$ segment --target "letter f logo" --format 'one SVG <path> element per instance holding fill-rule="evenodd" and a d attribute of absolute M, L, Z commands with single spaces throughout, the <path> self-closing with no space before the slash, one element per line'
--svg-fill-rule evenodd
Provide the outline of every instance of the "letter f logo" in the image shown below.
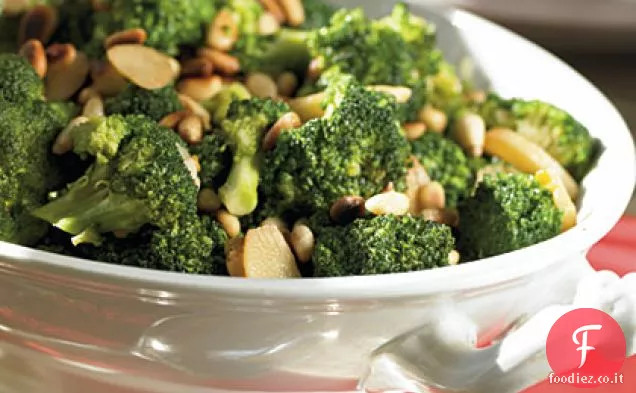
<path fill-rule="evenodd" d="M 588 346 L 588 332 L 591 330 L 601 330 L 603 325 L 587 325 L 579 328 L 580 329 L 575 330 L 572 336 L 572 339 L 574 343 L 581 346 L 576 350 L 581 352 L 581 362 L 578 368 L 582 368 L 585 364 L 587 359 L 587 352 L 597 349 L 591 346 Z M 579 333 L 582 333 L 582 339 L 580 343 L 578 337 Z"/>

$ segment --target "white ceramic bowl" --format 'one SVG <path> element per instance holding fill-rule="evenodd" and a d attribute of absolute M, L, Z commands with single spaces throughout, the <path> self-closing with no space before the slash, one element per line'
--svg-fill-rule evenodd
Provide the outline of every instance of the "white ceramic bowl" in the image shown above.
<path fill-rule="evenodd" d="M 586 251 L 612 228 L 622 214 L 633 191 L 636 174 L 633 142 L 623 119 L 601 92 L 562 62 L 526 40 L 469 13 L 450 10 L 434 13 L 413 4 L 413 10 L 432 19 L 438 26 L 441 46 L 454 63 L 469 54 L 480 67 L 481 80 L 503 95 L 545 99 L 569 111 L 602 140 L 605 149 L 596 167 L 583 183 L 578 226 L 553 239 L 530 248 L 460 266 L 422 272 L 371 277 L 277 281 L 191 276 L 117 266 L 54 255 L 4 243 L 0 244 L 0 391 L 14 393 L 113 392 L 112 384 L 120 391 L 135 388 L 151 392 L 201 392 L 213 387 L 222 390 L 287 391 L 352 390 L 365 367 L 371 351 L 400 334 L 414 329 L 443 302 L 453 304 L 477 322 L 484 334 L 496 333 L 509 323 L 548 304 L 571 299 L 577 279 L 590 269 L 584 258 Z M 344 6 L 363 5 L 373 17 L 388 13 L 393 2 L 344 1 Z"/>

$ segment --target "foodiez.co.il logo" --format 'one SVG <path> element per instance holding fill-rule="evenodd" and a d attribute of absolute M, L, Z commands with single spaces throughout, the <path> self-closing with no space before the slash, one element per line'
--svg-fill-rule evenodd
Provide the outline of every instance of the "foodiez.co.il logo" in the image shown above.
<path fill-rule="evenodd" d="M 626 358 L 626 341 L 624 333 L 617 321 L 607 314 L 599 310 L 593 309 L 577 309 L 564 315 L 554 324 L 549 333 L 546 345 L 546 352 L 549 363 L 554 373 L 550 375 L 550 383 L 563 383 L 579 387 L 594 387 L 602 385 L 623 383 L 623 378 L 620 372 Z"/>

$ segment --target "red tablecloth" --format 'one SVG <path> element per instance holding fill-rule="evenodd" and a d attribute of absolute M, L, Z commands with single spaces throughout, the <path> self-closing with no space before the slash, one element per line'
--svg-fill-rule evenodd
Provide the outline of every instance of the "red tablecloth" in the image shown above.
<path fill-rule="evenodd" d="M 636 217 L 625 217 L 603 240 L 590 251 L 588 257 L 592 265 L 599 270 L 612 270 L 621 275 L 636 271 Z M 556 385 L 545 382 L 523 393 L 581 393 L 585 392 L 594 393 L 636 393 L 636 357 L 628 360 L 622 370 L 624 383 L 620 385 L 608 385 L 596 388 L 580 389 L 563 385 Z"/>

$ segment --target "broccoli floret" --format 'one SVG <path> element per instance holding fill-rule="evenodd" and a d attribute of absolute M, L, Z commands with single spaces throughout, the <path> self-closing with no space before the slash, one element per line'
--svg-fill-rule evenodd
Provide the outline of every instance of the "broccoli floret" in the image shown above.
<path fill-rule="evenodd" d="M 455 207 L 461 200 L 470 195 L 474 181 L 474 176 L 470 163 L 461 147 L 451 140 L 444 137 L 438 133 L 428 132 L 418 139 L 411 142 L 413 153 L 424 167 L 432 180 L 440 182 L 444 188 L 446 193 L 446 202 L 449 207 Z"/>
<path fill-rule="evenodd" d="M 117 151 L 112 157 L 102 154 L 102 159 L 95 162 L 83 177 L 68 186 L 60 197 L 35 211 L 34 215 L 75 236 L 75 243 L 90 241 L 99 243 L 99 234 L 111 232 L 137 232 L 143 225 L 150 224 L 170 231 L 185 215 L 195 214 L 198 188 L 186 163 L 190 159 L 185 144 L 176 133 L 142 116 L 130 116 L 125 118 L 127 136 L 121 138 L 121 129 L 113 130 L 113 145 L 119 140 Z M 82 136 L 94 129 L 97 134 L 95 151 L 99 151 L 109 143 L 104 143 L 105 129 L 98 127 L 101 123 L 97 121 L 96 126 L 83 130 Z M 74 132 L 73 138 L 80 138 Z M 106 117 L 102 122 L 110 121 Z"/>
<path fill-rule="evenodd" d="M 42 100 L 44 97 L 44 87 L 41 80 L 33 68 L 26 59 L 15 54 L 0 54 L 0 75 L 3 75 L 0 79 L 0 99 L 10 102 L 19 103 L 25 101 Z"/>
<path fill-rule="evenodd" d="M 30 211 L 44 203 L 47 192 L 60 185 L 61 177 L 50 152 L 51 146 L 58 133 L 70 120 L 75 108 L 72 104 L 47 103 L 42 101 L 11 103 L 0 100 L 0 157 L 4 157 L 0 165 L 0 240 L 26 245 L 30 245 L 46 233 L 47 224 L 30 216 Z"/>
<path fill-rule="evenodd" d="M 203 186 L 217 188 L 221 186 L 225 181 L 227 177 L 229 169 L 232 164 L 232 154 L 227 144 L 221 135 L 219 130 L 214 130 L 213 133 L 205 135 L 201 143 L 190 147 L 190 152 L 192 156 L 198 157 L 199 162 L 201 169 L 199 173 L 199 177 Z"/>
<path fill-rule="evenodd" d="M 254 98 L 232 102 L 227 113 L 227 117 L 222 123 L 222 131 L 224 139 L 232 151 L 233 156 L 232 165 L 226 183 L 219 188 L 219 197 L 230 213 L 239 216 L 247 215 L 253 212 L 258 203 L 258 189 L 262 160 L 261 142 L 265 132 L 284 114 L 291 110 L 287 104 L 269 99 Z"/>
<path fill-rule="evenodd" d="M 226 86 L 217 94 L 211 98 L 202 102 L 201 104 L 212 116 L 213 121 L 218 124 L 219 124 L 226 118 L 229 107 L 233 101 L 244 100 L 251 98 L 251 94 L 244 85 L 238 82 L 234 82 Z"/>
<path fill-rule="evenodd" d="M 88 46 L 87 51 L 92 57 L 100 57 L 103 53 L 103 42 L 111 34 L 118 31 L 134 28 L 143 28 L 148 35 L 145 45 L 155 48 L 170 55 L 178 55 L 180 46 L 187 45 L 197 46 L 202 44 L 206 26 L 211 22 L 216 10 L 216 2 L 212 0 L 177 1 L 171 0 L 109 0 L 107 4 L 108 10 L 96 12 L 94 16 L 94 25 L 91 42 Z"/>
<path fill-rule="evenodd" d="M 73 141 L 73 151 L 84 160 L 91 156 L 96 158 L 96 161 L 101 164 L 105 164 L 117 154 L 122 140 L 129 135 L 131 131 L 123 116 L 118 115 L 105 118 L 101 117 L 91 118 L 85 123 L 71 129 L 70 133 L 70 137 Z"/>
<path fill-rule="evenodd" d="M 311 120 L 298 129 L 285 132 L 278 137 L 275 149 L 266 155 L 261 189 L 265 199 L 276 206 L 272 209 L 282 213 L 289 210 L 299 210 L 310 215 L 318 210 L 327 208 L 340 197 L 350 195 L 371 196 L 381 191 L 388 183 L 393 182 L 397 190 L 404 189 L 410 145 L 403 135 L 396 120 L 396 103 L 393 97 L 382 93 L 369 91 L 350 77 L 344 76 L 327 88 L 325 101 L 326 115 L 322 118 Z"/>
<path fill-rule="evenodd" d="M 107 99 L 105 103 L 105 108 L 107 115 L 115 114 L 130 115 L 137 114 L 144 115 L 156 121 L 160 121 L 165 116 L 169 114 L 183 109 L 176 91 L 173 86 L 168 86 L 154 90 L 148 90 L 130 84 L 125 90 L 115 97 Z"/>
<path fill-rule="evenodd" d="M 459 207 L 460 222 L 459 227 L 460 234 L 458 244 L 461 255 L 467 261 L 479 259 L 506 253 L 547 240 L 559 234 L 561 228 L 562 212 L 556 207 L 551 192 L 541 186 L 532 175 L 510 173 L 486 174 L 472 197 L 465 200 Z"/>
<path fill-rule="evenodd" d="M 228 275 L 225 263 L 225 245 L 227 241 L 227 235 L 218 223 L 208 216 L 189 215 L 170 229 L 159 229 L 149 226 L 143 227 L 139 233 L 123 238 L 118 238 L 111 234 L 105 235 L 101 245 L 82 244 L 77 247 L 77 252 L 84 257 L 107 263 L 194 274 Z"/>
<path fill-rule="evenodd" d="M 311 30 L 323 27 L 327 25 L 333 15 L 336 11 L 336 9 L 322 0 L 304 0 L 303 4 L 305 12 L 305 22 L 298 28 L 305 30 Z"/>
<path fill-rule="evenodd" d="M 56 0 L 54 1 L 47 1 L 57 8 L 59 24 L 50 41 L 53 43 L 70 43 L 78 48 L 82 48 L 91 40 L 93 32 L 93 25 L 94 9 L 91 1 L 83 0 Z"/>
<path fill-rule="evenodd" d="M 507 127 L 515 130 L 542 147 L 568 170 L 576 180 L 580 181 L 588 173 L 596 158 L 599 148 L 599 142 L 590 135 L 586 127 L 565 111 L 549 103 L 537 100 L 509 99 L 504 99 L 492 93 L 482 106 L 481 113 L 485 120 L 488 127 Z"/>
<path fill-rule="evenodd" d="M 447 266 L 449 255 L 456 245 L 450 227 L 432 222 L 419 217 L 407 216 L 400 217 L 389 215 L 365 219 L 358 219 L 348 226 L 327 228 L 318 236 L 313 256 L 314 272 L 315 277 L 330 277 L 397 273 L 417 271 Z"/>

